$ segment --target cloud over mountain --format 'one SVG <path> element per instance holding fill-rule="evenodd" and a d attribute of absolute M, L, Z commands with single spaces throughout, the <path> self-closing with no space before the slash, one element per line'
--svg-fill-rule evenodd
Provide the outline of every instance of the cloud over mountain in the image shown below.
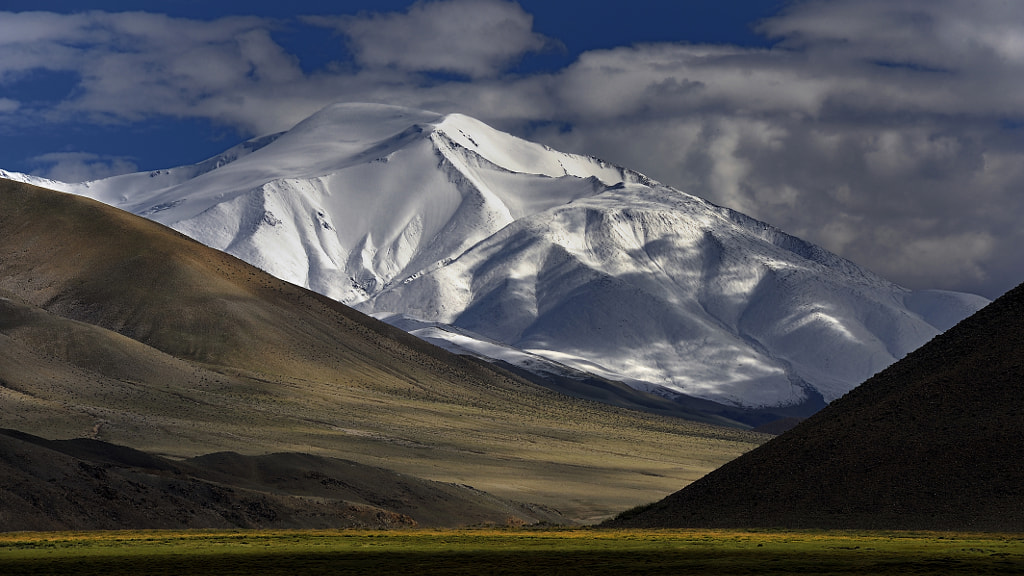
<path fill-rule="evenodd" d="M 534 31 L 531 15 L 515 3 L 448 1 L 417 3 L 401 11 L 285 22 L 247 16 L 201 21 L 144 13 L 0 14 L 0 84 L 14 85 L 40 73 L 68 75 L 71 89 L 52 100 L 5 96 L 0 102 L 0 131 L 25 130 L 52 122 L 134 122 L 153 117 L 203 119 L 250 134 L 284 130 L 331 101 L 368 101 L 471 114 L 496 126 L 564 150 L 596 155 L 771 223 L 858 262 L 902 284 L 974 291 L 993 297 L 1019 282 L 1022 263 L 1015 248 L 1023 241 L 1024 198 L 1018 193 L 1024 183 L 1021 97 L 1024 92 L 1024 6 L 994 0 L 972 3 L 914 0 L 891 2 L 815 1 L 793 4 L 756 27 L 772 44 L 766 48 L 671 43 L 641 44 L 585 52 L 559 69 L 540 72 L 516 69 L 517 61 L 556 42 Z M 279 41 L 280 31 L 313 24 L 339 32 L 325 66 L 309 69 Z"/>
<path fill-rule="evenodd" d="M 416 3 L 404 13 L 362 14 L 352 17 L 306 17 L 306 21 L 316 25 L 329 26 L 346 36 L 358 64 L 366 68 L 386 67 L 410 72 L 431 71 L 444 71 L 476 78 L 496 76 L 525 53 L 542 50 L 549 41 L 532 30 L 532 17 L 517 4 L 500 0 L 450 0 L 446 2 Z"/>

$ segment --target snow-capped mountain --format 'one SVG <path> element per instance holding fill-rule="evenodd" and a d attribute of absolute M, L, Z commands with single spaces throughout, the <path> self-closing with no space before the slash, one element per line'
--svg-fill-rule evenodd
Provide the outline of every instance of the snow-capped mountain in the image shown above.
<path fill-rule="evenodd" d="M 449 348 L 476 353 L 536 370 L 579 369 L 669 396 L 678 393 L 745 407 L 786 406 L 821 398 L 831 401 L 987 303 L 982 297 L 951 292 L 906 290 L 822 249 L 755 220 L 597 159 L 564 153 L 499 132 L 472 118 L 381 105 L 341 104 L 328 107 L 284 133 L 251 140 L 201 164 L 76 184 L 30 180 L 37 184 L 88 196 L 165 224 L 215 248 L 229 252 L 281 278 L 320 292 Z M 31 179 L 3 172 L 4 178 Z"/>

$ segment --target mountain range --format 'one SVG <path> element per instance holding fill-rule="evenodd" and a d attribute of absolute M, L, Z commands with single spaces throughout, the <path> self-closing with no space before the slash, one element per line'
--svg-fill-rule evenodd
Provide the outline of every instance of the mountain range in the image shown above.
<path fill-rule="evenodd" d="M 591 522 L 661 496 L 764 441 L 765 435 L 624 409 L 560 395 L 475 358 L 454 355 L 329 298 L 278 279 L 226 253 L 209 248 L 159 224 L 90 199 L 0 179 L 0 428 L 17 431 L 0 433 L 0 530 L 135 527 L 386 525 L 416 521 L 420 526 L 542 521 Z M 232 514 L 237 506 L 252 507 L 252 514 Z M 139 515 L 122 510 L 139 504 Z"/>
<path fill-rule="evenodd" d="M 712 414 L 722 406 L 741 409 L 726 416 L 743 421 L 742 410 L 776 409 L 775 416 L 811 414 L 988 303 L 984 298 L 961 293 L 905 289 L 823 249 L 746 216 L 594 158 L 564 153 L 508 135 L 466 116 L 371 104 L 333 104 L 284 133 L 252 139 L 200 164 L 70 184 L 3 172 L 0 176 L 87 196 L 159 222 L 287 281 L 308 288 L 453 351 L 485 357 L 587 397 L 601 396 L 580 381 L 617 382 Z"/>
<path fill-rule="evenodd" d="M 1024 411 L 1024 285 L 1019 286 L 789 431 L 658 502 L 623 513 L 607 525 L 622 527 L 737 527 L 945 530 L 1024 531 L 1024 444 L 1020 430 Z"/>

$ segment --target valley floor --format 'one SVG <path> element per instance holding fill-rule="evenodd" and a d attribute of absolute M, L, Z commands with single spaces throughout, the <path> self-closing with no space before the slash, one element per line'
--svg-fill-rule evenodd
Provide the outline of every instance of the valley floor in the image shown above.
<path fill-rule="evenodd" d="M 1024 571 L 1024 534 L 912 532 L 682 530 L 663 531 L 632 531 L 581 529 L 484 529 L 473 530 L 329 531 L 145 531 L 12 533 L 0 534 L 0 573 L 12 576 L 26 574 L 104 575 L 139 574 L 246 574 L 453 574 L 743 574 L 766 573 L 840 574 L 1018 574 Z"/>

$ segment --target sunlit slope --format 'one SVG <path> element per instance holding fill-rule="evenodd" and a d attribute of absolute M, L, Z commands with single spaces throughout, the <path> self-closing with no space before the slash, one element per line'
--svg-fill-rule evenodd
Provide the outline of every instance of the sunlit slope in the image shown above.
<path fill-rule="evenodd" d="M 468 484 L 501 496 L 553 506 L 578 518 L 595 518 L 665 494 L 762 441 L 760 436 L 574 401 L 470 360 L 456 357 L 329 299 L 274 278 L 226 254 L 207 248 L 162 226 L 87 199 L 0 180 L 0 296 L 4 297 L 0 335 L 5 344 L 0 350 L 0 425 L 47 437 L 89 436 L 174 456 L 192 456 L 221 449 L 256 454 L 294 450 L 342 457 L 432 479 Z"/>
<path fill-rule="evenodd" d="M 52 184 L 168 225 L 209 246 L 226 251 L 274 275 L 413 330 L 450 349 L 467 350 L 537 372 L 586 372 L 671 398 L 680 394 L 742 408 L 788 407 L 804 415 L 812 413 L 988 302 L 974 295 L 905 289 L 825 250 L 751 218 L 592 157 L 564 153 L 506 134 L 468 116 L 373 104 L 339 103 L 324 108 L 284 133 L 251 140 L 199 164 L 74 184 Z"/>
<path fill-rule="evenodd" d="M 614 525 L 645 527 L 692 526 L 795 527 L 1024 531 L 1024 321 L 1024 288 L 1022 284 L 840 399 L 795 428 L 663 500 L 620 517 Z"/>

